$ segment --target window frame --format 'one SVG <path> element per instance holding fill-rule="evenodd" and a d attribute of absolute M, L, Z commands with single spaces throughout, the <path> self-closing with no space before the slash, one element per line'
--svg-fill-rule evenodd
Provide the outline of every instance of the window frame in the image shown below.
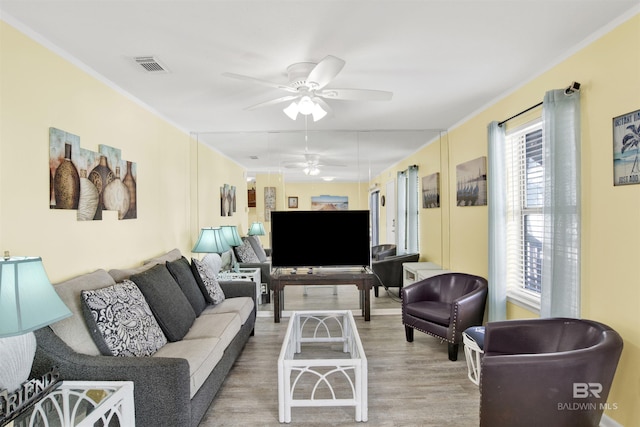
<path fill-rule="evenodd" d="M 538 118 L 506 132 L 505 139 L 506 144 L 505 163 L 507 174 L 507 281 L 506 289 L 507 301 L 533 312 L 539 313 L 541 305 L 541 293 L 526 289 L 524 280 L 526 261 L 524 257 L 525 232 L 524 227 L 526 215 L 542 215 L 543 211 L 542 205 L 533 207 L 526 207 L 527 194 L 526 167 L 522 164 L 523 148 L 526 143 L 526 135 L 540 131 L 544 138 L 543 120 Z M 514 186 L 517 186 L 517 194 Z"/>

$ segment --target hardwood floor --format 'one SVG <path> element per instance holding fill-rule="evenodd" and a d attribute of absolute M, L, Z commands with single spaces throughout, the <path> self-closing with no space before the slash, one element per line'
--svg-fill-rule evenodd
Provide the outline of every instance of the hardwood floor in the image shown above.
<path fill-rule="evenodd" d="M 285 310 L 353 309 L 358 329 L 368 361 L 368 426 L 435 426 L 471 427 L 479 424 L 479 390 L 467 377 L 467 370 L 462 344 L 456 363 L 448 360 L 446 343 L 416 331 L 413 344 L 406 342 L 400 314 L 400 303 L 391 298 L 382 289 L 379 298 L 372 297 L 372 318 L 366 323 L 360 315 L 357 289 L 352 286 L 338 286 L 338 295 L 334 296 L 332 287 L 309 289 L 307 297 L 303 295 L 303 288 L 285 288 Z M 256 323 L 255 336 L 251 337 L 204 418 L 200 427 L 244 426 L 280 426 L 278 419 L 277 361 L 288 322 L 287 316 L 279 324 L 273 323 L 273 315 L 265 304 Z M 291 425 L 318 426 L 354 426 L 363 424 L 355 422 L 353 407 L 337 408 L 293 408 Z"/>

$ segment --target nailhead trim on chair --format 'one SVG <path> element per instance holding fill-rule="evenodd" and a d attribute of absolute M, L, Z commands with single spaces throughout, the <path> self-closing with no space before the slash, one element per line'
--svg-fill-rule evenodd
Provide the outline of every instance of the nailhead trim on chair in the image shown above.
<path fill-rule="evenodd" d="M 452 335 L 452 339 L 449 339 L 424 330 L 418 327 L 410 326 L 414 329 L 426 334 L 440 339 L 452 344 L 461 343 L 461 336 L 460 340 L 456 340 L 456 322 L 458 315 L 458 304 L 454 304 L 454 319 Z M 402 308 L 402 312 L 403 318 L 405 313 L 405 308 L 403 304 Z M 404 321 L 403 324 L 404 326 Z"/>

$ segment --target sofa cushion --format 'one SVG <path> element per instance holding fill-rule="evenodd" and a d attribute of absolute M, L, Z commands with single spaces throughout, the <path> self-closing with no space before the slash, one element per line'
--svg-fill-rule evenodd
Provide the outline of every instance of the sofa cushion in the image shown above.
<path fill-rule="evenodd" d="M 443 302 L 433 301 L 422 301 L 418 302 L 407 304 L 405 308 L 407 314 L 442 325 L 448 326 L 450 322 L 451 304 Z"/>
<path fill-rule="evenodd" d="M 235 298 L 230 298 L 217 305 L 210 305 L 203 311 L 201 317 L 205 315 L 225 313 L 237 313 L 240 317 L 241 323 L 244 325 L 252 313 L 255 305 L 252 297 L 233 297 Z"/>
<path fill-rule="evenodd" d="M 250 244 L 260 262 L 265 262 L 269 261 L 266 253 L 259 239 L 259 237 L 254 235 L 255 236 L 248 236 L 243 238 L 243 240 L 247 240 Z"/>
<path fill-rule="evenodd" d="M 126 281 L 104 288 L 93 290 L 83 290 L 81 294 L 83 306 L 84 317 L 94 340 L 102 354 L 113 356 L 150 356 L 167 343 L 165 336 L 153 315 L 149 306 L 140 290 L 132 281 Z"/>
<path fill-rule="evenodd" d="M 242 245 L 236 247 L 235 252 L 238 258 L 239 262 L 246 263 L 260 263 L 260 259 L 259 259 L 249 241 L 245 238 Z"/>
<path fill-rule="evenodd" d="M 184 293 L 195 312 L 196 316 L 199 316 L 202 311 L 206 308 L 207 304 L 203 294 L 200 289 L 192 272 L 189 263 L 186 258 L 182 257 L 180 259 L 166 263 L 167 268 Z"/>
<path fill-rule="evenodd" d="M 163 264 L 179 259 L 182 255 L 178 249 L 174 249 L 158 257 L 152 258 L 143 262 L 143 265 L 126 269 L 113 269 L 109 270 L 109 273 L 116 282 L 121 282 L 136 274 L 143 272 L 158 264 Z"/>
<path fill-rule="evenodd" d="M 203 256 L 202 263 L 206 269 L 208 277 L 217 278 L 219 273 L 221 270 L 222 260 L 220 255 L 216 253 L 210 253 Z"/>
<path fill-rule="evenodd" d="M 219 313 L 215 316 L 200 316 L 194 323 L 184 339 L 185 340 L 205 338 L 218 338 L 222 346 L 226 348 L 240 331 L 242 324 L 239 314 L 235 312 Z"/>
<path fill-rule="evenodd" d="M 107 271 L 101 269 L 88 274 L 84 274 L 54 285 L 54 287 L 61 299 L 73 314 L 72 316 L 50 325 L 50 327 L 55 333 L 59 337 L 70 347 L 75 351 L 82 354 L 97 356 L 101 354 L 91 335 L 83 316 L 83 311 L 81 301 L 81 294 L 82 290 L 93 290 L 117 284 Z"/>
<path fill-rule="evenodd" d="M 190 398 L 192 398 L 209 376 L 224 354 L 224 346 L 220 342 L 218 338 L 200 338 L 168 343 L 152 356 L 155 357 L 180 358 L 187 360 L 189 366 L 190 376 Z"/>
<path fill-rule="evenodd" d="M 225 300 L 225 296 L 215 276 L 213 278 L 210 271 L 202 261 L 192 258 L 191 268 L 194 273 L 194 276 L 206 300 L 212 304 L 218 304 Z"/>
<path fill-rule="evenodd" d="M 147 271 L 131 276 L 131 280 L 140 288 L 160 326 L 164 332 L 169 341 L 178 341 L 182 339 L 193 323 L 196 317 L 194 310 L 179 286 L 169 272 L 165 264 L 157 264 Z"/>

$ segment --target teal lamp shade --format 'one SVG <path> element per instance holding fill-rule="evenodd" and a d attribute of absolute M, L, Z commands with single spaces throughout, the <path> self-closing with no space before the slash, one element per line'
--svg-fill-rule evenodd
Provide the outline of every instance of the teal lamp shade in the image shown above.
<path fill-rule="evenodd" d="M 31 332 L 73 315 L 59 297 L 48 278 L 40 257 L 6 257 L 0 260 L 0 337 L 7 337 L 20 335 Z"/>
<path fill-rule="evenodd" d="M 195 253 L 216 253 L 220 254 L 229 250 L 230 246 L 224 236 L 221 228 L 202 228 L 200 234 L 199 239 L 191 251 Z"/>
<path fill-rule="evenodd" d="M 0 391 L 5 390 L 10 393 L 18 389 L 28 378 L 33 362 L 37 344 L 33 331 L 73 315 L 59 297 L 48 278 L 40 257 L 10 257 L 6 255 L 0 262 Z"/>
<path fill-rule="evenodd" d="M 252 223 L 248 232 L 248 235 L 252 236 L 253 235 L 257 235 L 261 236 L 266 234 L 263 224 L 260 222 L 255 222 L 253 223 Z"/>
<path fill-rule="evenodd" d="M 228 244 L 232 247 L 241 246 L 243 243 L 238 232 L 237 226 L 225 225 L 227 226 L 221 226 L 222 233 L 224 236 Z"/>

